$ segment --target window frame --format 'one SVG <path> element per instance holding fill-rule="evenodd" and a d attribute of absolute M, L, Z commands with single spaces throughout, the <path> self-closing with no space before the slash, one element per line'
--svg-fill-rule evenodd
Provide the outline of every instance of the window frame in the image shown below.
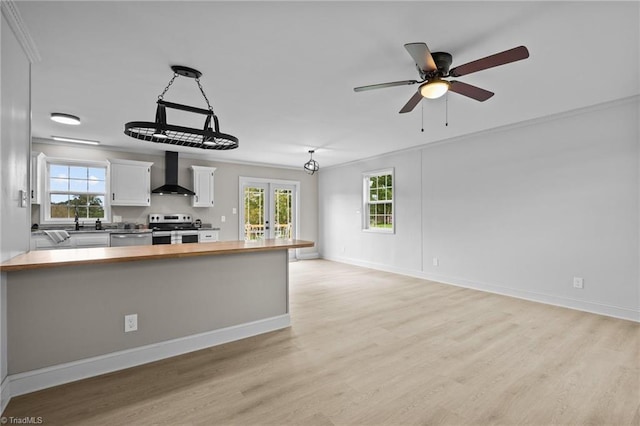
<path fill-rule="evenodd" d="M 108 161 L 82 160 L 65 158 L 45 157 L 45 163 L 43 169 L 44 174 L 43 185 L 43 196 L 40 207 L 40 219 L 42 224 L 74 224 L 74 218 L 51 218 L 51 190 L 50 186 L 51 180 L 50 171 L 52 165 L 71 166 L 93 168 L 105 168 L 105 193 L 96 193 L 104 196 L 104 204 L 103 209 L 104 213 L 104 217 L 99 219 L 103 222 L 109 223 L 111 218 L 111 208 L 109 195 L 110 191 L 110 169 Z M 79 218 L 80 223 L 99 218 Z"/>
<path fill-rule="evenodd" d="M 396 217 L 395 200 L 395 169 L 392 167 L 362 173 L 362 231 L 367 232 L 387 234 L 395 234 Z M 371 177 L 388 176 L 386 175 L 391 175 L 391 188 L 392 200 L 384 200 L 373 203 L 369 199 L 370 189 L 369 184 Z M 376 227 L 372 228 L 370 225 L 370 206 L 374 204 L 391 204 L 391 228 L 380 228 Z"/>

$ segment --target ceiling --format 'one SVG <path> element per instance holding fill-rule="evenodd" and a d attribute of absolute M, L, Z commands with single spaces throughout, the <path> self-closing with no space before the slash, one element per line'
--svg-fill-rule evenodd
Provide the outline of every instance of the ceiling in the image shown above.
<path fill-rule="evenodd" d="M 331 166 L 639 94 L 640 3 L 636 2 L 398 2 L 362 1 L 352 2 L 84 1 L 51 1 L 20 1 L 16 4 L 42 59 L 32 66 L 33 137 L 47 139 L 54 135 L 99 140 L 105 148 L 139 152 L 180 151 L 182 155 L 226 161 L 301 167 L 312 148 L 321 167 Z M 202 71 L 201 83 L 220 121 L 220 131 L 239 137 L 241 147 L 230 152 L 183 148 L 132 139 L 122 132 L 127 121 L 154 121 L 156 100 L 173 75 L 170 66 L 178 63 Z M 445 126 L 445 98 L 422 101 L 411 114 L 397 113 L 418 88 L 406 86 L 354 93 L 355 86 L 418 78 L 413 61 L 404 48 L 404 43 L 425 41 L 431 50 L 451 52 L 454 66 L 521 45 L 529 47 L 529 59 L 457 78 L 462 81 L 496 92 L 494 97 L 483 103 L 452 93 L 448 97 L 448 126 Z M 204 108 L 205 103 L 193 79 L 178 77 L 163 99 Z M 48 120 L 50 112 L 65 112 L 82 117 L 82 126 L 65 126 Z M 168 123 L 202 127 L 203 115 L 194 122 L 188 114 L 167 110 Z"/>

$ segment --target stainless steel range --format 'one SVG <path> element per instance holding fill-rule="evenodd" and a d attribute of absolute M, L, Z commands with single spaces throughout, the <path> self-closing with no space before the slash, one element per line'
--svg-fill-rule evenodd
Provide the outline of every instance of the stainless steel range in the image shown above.
<path fill-rule="evenodd" d="M 187 214 L 176 213 L 172 214 L 149 214 L 149 228 L 152 229 L 152 241 L 153 245 L 162 244 L 171 244 L 194 243 L 198 243 L 198 230 L 192 222 L 192 217 Z"/>

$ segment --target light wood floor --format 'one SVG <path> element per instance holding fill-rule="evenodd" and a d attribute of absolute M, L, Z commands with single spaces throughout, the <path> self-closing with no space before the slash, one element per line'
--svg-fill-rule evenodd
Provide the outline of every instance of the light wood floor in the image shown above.
<path fill-rule="evenodd" d="M 14 398 L 3 415 L 8 416 L 42 416 L 46 425 L 224 425 L 228 424 L 363 425 L 427 424 L 471 425 L 506 424 L 640 425 L 640 325 L 630 322 L 321 260 L 292 263 L 290 268 L 292 328 L 134 368 Z"/>

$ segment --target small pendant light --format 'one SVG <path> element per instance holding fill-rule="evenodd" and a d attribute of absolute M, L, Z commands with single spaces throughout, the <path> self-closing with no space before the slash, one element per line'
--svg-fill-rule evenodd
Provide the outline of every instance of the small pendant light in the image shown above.
<path fill-rule="evenodd" d="M 312 175 L 319 170 L 319 166 L 318 162 L 313 159 L 313 153 L 316 151 L 312 150 L 309 150 L 310 156 L 310 160 L 304 164 L 304 169 L 308 174 Z"/>

